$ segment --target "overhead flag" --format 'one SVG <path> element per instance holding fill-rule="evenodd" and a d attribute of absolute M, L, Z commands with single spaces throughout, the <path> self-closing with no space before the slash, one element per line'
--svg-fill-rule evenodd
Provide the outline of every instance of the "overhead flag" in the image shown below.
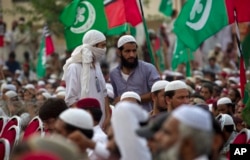
<path fill-rule="evenodd" d="M 139 9 L 136 0 L 104 0 L 105 8 L 105 12 L 107 17 L 108 23 L 108 27 L 111 28 L 117 27 L 125 24 L 128 23 L 132 26 L 134 27 L 135 26 L 142 22 L 142 17 Z"/>
<path fill-rule="evenodd" d="M 173 11 L 173 1 L 171 0 L 161 0 L 160 6 L 159 7 L 159 11 L 166 16 L 171 16 Z"/>
<path fill-rule="evenodd" d="M 39 51 L 38 55 L 38 59 L 36 69 L 37 77 L 39 78 L 43 78 L 45 76 L 46 72 L 46 52 L 45 43 L 45 39 L 44 34 L 41 39 Z"/>
<path fill-rule="evenodd" d="M 91 29 L 95 29 L 100 31 L 104 33 L 107 31 L 107 22 L 104 10 L 104 5 L 103 0 L 73 0 L 69 5 L 65 7 L 61 15 L 60 16 L 60 21 L 64 24 L 65 28 L 65 35 L 67 48 L 68 50 L 72 50 L 79 45 L 82 44 L 82 38 L 85 33 L 89 30 Z"/>
<path fill-rule="evenodd" d="M 192 50 L 196 50 L 200 45 L 206 39 L 220 30 L 225 26 L 234 22 L 234 15 L 233 11 L 234 5 L 233 0 L 218 0 L 220 1 L 210 0 L 203 1 L 197 0 L 187 0 L 182 9 L 180 14 L 176 20 L 174 26 L 174 31 L 179 39 L 189 48 Z"/>
<path fill-rule="evenodd" d="M 250 1 L 248 0 L 234 0 L 234 3 L 235 7 L 234 7 L 236 11 L 237 21 L 240 22 L 250 22 L 250 10 L 249 12 Z"/>
<path fill-rule="evenodd" d="M 172 61 L 172 65 L 171 65 L 173 70 L 175 70 L 178 66 L 180 64 L 185 63 L 185 64 L 194 58 L 192 53 L 189 53 L 189 49 L 182 43 L 182 41 L 177 38 L 176 38 L 173 54 Z"/>
<path fill-rule="evenodd" d="M 50 55 L 54 53 L 54 46 L 51 35 L 49 29 L 47 25 L 45 25 L 43 29 L 43 33 L 45 37 L 45 42 L 46 52 L 46 56 Z"/>

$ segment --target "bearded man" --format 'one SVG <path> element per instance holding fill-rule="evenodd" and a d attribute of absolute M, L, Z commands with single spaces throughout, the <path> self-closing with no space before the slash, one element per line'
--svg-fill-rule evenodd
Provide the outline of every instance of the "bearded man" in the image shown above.
<path fill-rule="evenodd" d="M 112 70 L 110 74 L 110 78 L 114 91 L 114 95 L 115 99 L 114 103 L 116 103 L 120 100 L 120 96 L 127 91 L 133 91 L 140 95 L 141 99 L 141 104 L 148 112 L 152 110 L 151 88 L 154 83 L 160 79 L 160 76 L 156 69 L 152 64 L 148 63 L 138 60 L 137 51 L 138 47 L 136 41 L 134 37 L 130 35 L 125 35 L 120 37 L 117 44 L 118 52 L 118 56 L 121 58 L 120 65 Z"/>

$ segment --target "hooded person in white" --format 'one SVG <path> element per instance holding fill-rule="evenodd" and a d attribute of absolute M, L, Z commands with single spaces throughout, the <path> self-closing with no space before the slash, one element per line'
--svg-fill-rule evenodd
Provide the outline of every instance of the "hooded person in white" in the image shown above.
<path fill-rule="evenodd" d="M 77 101 L 83 98 L 90 97 L 96 98 L 100 102 L 103 115 L 100 124 L 104 124 L 103 123 L 105 119 L 105 124 L 109 116 L 108 109 L 108 102 L 106 86 L 105 81 L 103 75 L 101 71 L 100 64 L 99 62 L 106 52 L 106 37 L 100 32 L 96 30 L 89 30 L 84 36 L 82 40 L 83 44 L 77 47 L 73 52 L 70 58 L 66 62 L 63 68 L 64 74 L 62 79 L 65 80 L 66 86 L 66 93 L 65 100 L 68 106 L 74 106 Z"/>

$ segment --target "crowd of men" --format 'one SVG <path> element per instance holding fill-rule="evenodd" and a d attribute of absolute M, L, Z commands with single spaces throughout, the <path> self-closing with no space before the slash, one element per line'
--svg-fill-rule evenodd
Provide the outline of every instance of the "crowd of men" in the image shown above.
<path fill-rule="evenodd" d="M 11 159 L 68 159 L 111 160 L 115 159 L 130 160 L 148 160 L 152 159 L 175 160 L 218 160 L 230 158 L 230 143 L 240 143 L 236 140 L 241 139 L 241 143 L 248 143 L 249 132 L 247 123 L 242 119 L 242 111 L 245 106 L 239 89 L 240 85 L 238 72 L 236 63 L 223 61 L 224 54 L 221 50 L 221 44 L 216 44 L 214 50 L 209 53 L 208 64 L 200 68 L 193 67 L 192 77 L 184 76 L 182 68 L 178 67 L 178 72 L 169 70 L 162 72 L 155 66 L 138 58 L 139 47 L 134 37 L 130 35 L 124 35 L 119 38 L 116 45 L 117 66 L 109 70 L 107 64 L 103 62 L 103 57 L 106 53 L 106 38 L 103 33 L 95 30 L 90 30 L 83 36 L 83 44 L 77 47 L 62 65 L 58 62 L 58 55 L 52 55 L 45 79 L 38 80 L 28 61 L 15 60 L 15 53 L 11 52 L 7 61 L 0 71 L 1 85 L 1 99 L 0 116 L 9 118 L 16 115 L 21 117 L 21 127 L 23 131 L 33 117 L 38 116 L 42 120 L 45 133 L 44 137 L 38 136 L 32 137 L 26 141 L 21 141 L 12 149 Z M 23 69 L 19 67 L 20 62 Z M 63 75 L 61 80 L 61 70 Z"/>

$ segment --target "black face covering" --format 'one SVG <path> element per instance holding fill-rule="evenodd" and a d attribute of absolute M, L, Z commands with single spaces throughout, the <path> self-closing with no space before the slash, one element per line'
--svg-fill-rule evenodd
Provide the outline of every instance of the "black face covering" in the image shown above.
<path fill-rule="evenodd" d="M 135 61 L 131 63 L 132 62 L 128 62 L 121 54 L 121 65 L 127 68 L 133 69 L 137 67 L 138 63 L 138 58 L 136 55 Z"/>

